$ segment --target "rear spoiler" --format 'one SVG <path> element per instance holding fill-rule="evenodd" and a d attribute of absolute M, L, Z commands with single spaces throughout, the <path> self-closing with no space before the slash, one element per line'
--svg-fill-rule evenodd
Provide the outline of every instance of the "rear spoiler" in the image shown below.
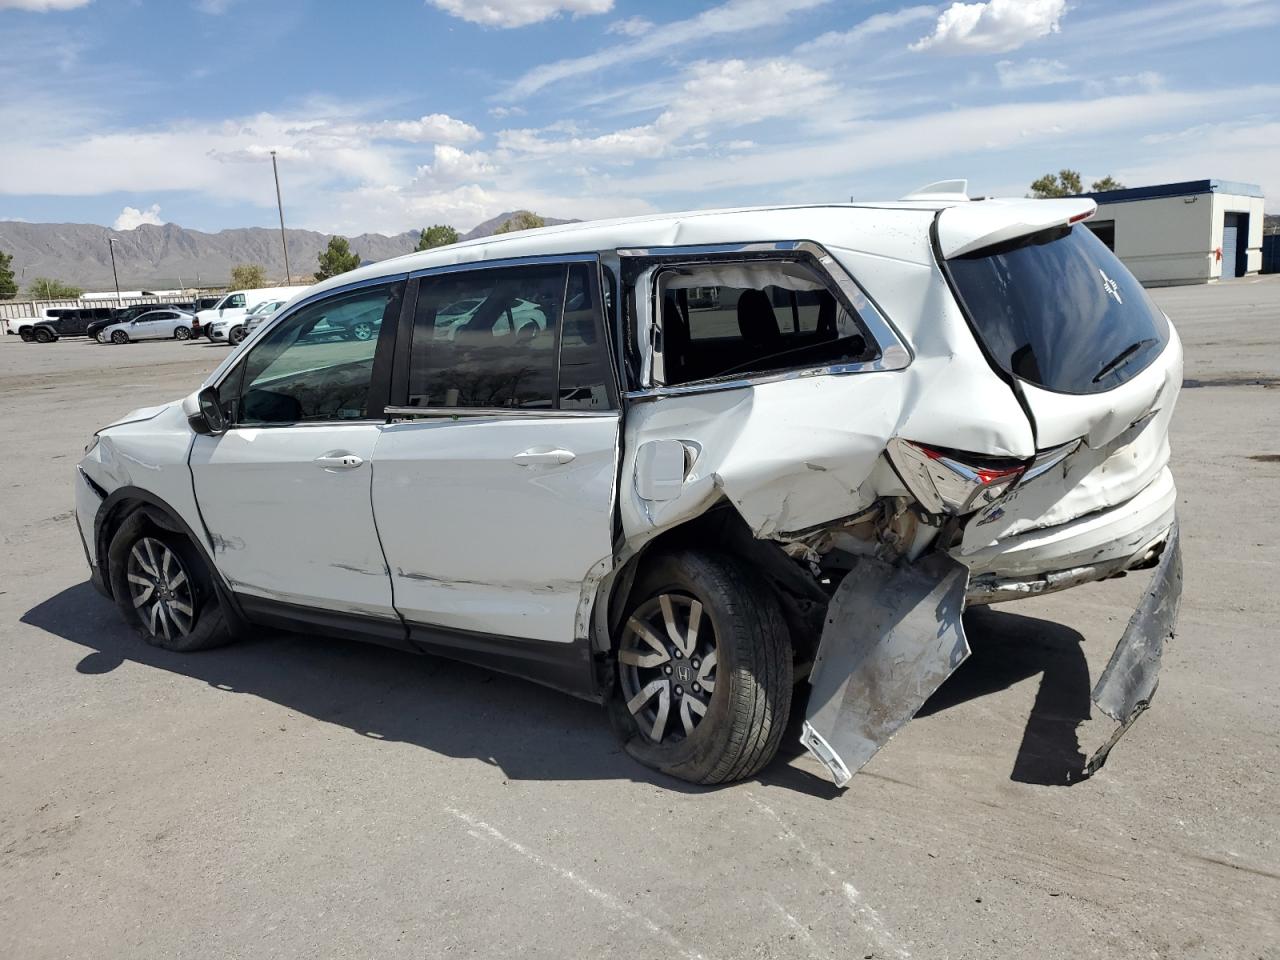
<path fill-rule="evenodd" d="M 1078 197 L 1046 200 L 1016 199 L 991 199 L 952 206 L 942 210 L 937 219 L 937 234 L 941 256 L 946 260 L 990 246 L 1057 226 L 1064 226 L 1089 219 L 1096 212 L 1097 204 L 1091 199 Z"/>

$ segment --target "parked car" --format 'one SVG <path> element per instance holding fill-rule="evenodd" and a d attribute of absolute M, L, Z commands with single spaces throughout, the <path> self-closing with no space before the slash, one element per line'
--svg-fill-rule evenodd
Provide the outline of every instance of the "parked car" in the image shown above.
<path fill-rule="evenodd" d="M 64 337 L 89 336 L 89 330 L 95 323 L 111 319 L 113 312 L 111 308 L 105 307 L 79 308 L 45 308 L 41 317 L 29 323 L 20 323 L 17 331 L 23 341 L 45 343 L 54 342 Z"/>
<path fill-rule="evenodd" d="M 253 310 L 246 318 L 243 330 L 242 340 L 263 324 L 271 319 L 274 315 L 287 301 L 283 300 L 278 300 L 266 302 Z"/>
<path fill-rule="evenodd" d="M 287 299 L 307 288 L 303 286 L 289 286 L 287 287 L 263 288 L 230 291 L 221 297 L 213 307 L 199 311 L 196 315 L 204 328 L 207 332 L 215 321 L 241 321 L 249 310 L 266 301 L 281 299 Z"/>
<path fill-rule="evenodd" d="M 192 335 L 194 315 L 174 310 L 161 309 L 147 312 L 130 321 L 112 324 L 98 331 L 97 338 L 99 342 L 120 344 L 149 339 L 165 339 L 188 340 Z"/>
<path fill-rule="evenodd" d="M 251 329 L 251 324 L 273 314 L 287 300 L 278 299 L 264 301 L 248 309 L 242 318 L 217 320 L 209 324 L 206 334 L 211 341 L 224 342 L 236 345 L 243 341 Z"/>
<path fill-rule="evenodd" d="M 136 411 L 97 432 L 79 466 L 75 507 L 94 584 L 149 643 L 180 652 L 217 646 L 256 624 L 349 636 L 493 666 L 604 704 L 629 753 L 640 762 L 699 784 L 749 778 L 778 750 L 797 683 L 809 686 L 801 741 L 841 785 L 897 731 L 969 654 L 960 614 L 965 606 L 1020 599 L 1149 568 L 1153 579 L 1092 695 L 1120 725 L 1084 772 L 1093 770 L 1153 695 L 1162 650 L 1175 622 L 1182 577 L 1167 432 L 1182 379 L 1182 348 L 1172 325 L 1117 258 L 1081 224 L 1096 211 L 1092 199 L 970 201 L 954 182 L 890 203 L 767 208 L 639 218 L 530 231 L 387 260 L 322 282 L 285 308 L 186 399 Z M 328 334 L 332 317 L 370 317 L 371 337 L 337 339 Z M 537 304 L 545 323 L 499 323 L 519 303 Z"/>

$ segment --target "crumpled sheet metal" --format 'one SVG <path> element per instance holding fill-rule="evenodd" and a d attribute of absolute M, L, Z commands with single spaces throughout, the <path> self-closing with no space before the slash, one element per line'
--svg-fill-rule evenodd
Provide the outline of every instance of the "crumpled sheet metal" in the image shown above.
<path fill-rule="evenodd" d="M 910 718 L 971 653 L 961 621 L 968 580 L 968 568 L 944 554 L 934 553 L 912 565 L 898 566 L 876 559 L 860 558 L 833 595 L 810 679 L 812 689 L 801 741 L 829 772 L 837 786 L 843 786 Z"/>
<path fill-rule="evenodd" d="M 1093 702 L 1119 725 L 1110 737 L 1089 759 L 1083 774 L 1089 777 L 1103 766 L 1111 749 L 1151 703 L 1158 685 L 1160 667 L 1165 646 L 1175 635 L 1182 591 L 1182 563 L 1179 527 L 1176 520 L 1170 531 L 1168 541 L 1142 600 L 1131 617 L 1122 637 L 1092 692 Z"/>

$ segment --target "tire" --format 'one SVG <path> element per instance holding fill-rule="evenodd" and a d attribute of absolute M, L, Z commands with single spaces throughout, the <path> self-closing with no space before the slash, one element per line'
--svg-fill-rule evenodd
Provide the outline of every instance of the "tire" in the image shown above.
<path fill-rule="evenodd" d="M 108 566 L 113 595 L 124 618 L 148 643 L 171 651 L 190 652 L 218 647 L 233 639 L 206 564 L 186 536 L 163 529 L 144 513 L 138 512 L 126 519 L 112 539 L 108 552 Z M 168 573 L 162 593 L 157 592 L 157 573 Z M 150 592 L 141 581 L 150 581 Z"/>
<path fill-rule="evenodd" d="M 793 686 L 793 653 L 781 606 L 771 588 L 751 569 L 726 554 L 685 548 L 650 560 L 633 585 L 615 642 L 617 683 L 609 704 L 610 717 L 629 754 L 639 762 L 675 777 L 697 784 L 723 784 L 753 776 L 775 756 L 788 720 Z M 638 621 L 664 646 L 667 660 L 656 664 L 657 649 L 634 627 Z M 668 705 L 662 731 L 653 736 L 662 715 L 662 688 L 645 698 L 645 692 L 665 680 Z M 695 602 L 701 606 L 695 640 L 690 637 Z M 676 635 L 689 645 L 680 651 Z M 700 719 L 693 703 L 704 705 Z M 674 623 L 675 635 L 664 624 Z"/>
<path fill-rule="evenodd" d="M 30 328 L 22 328 L 19 332 L 20 339 L 24 342 L 34 342 L 34 334 Z"/>
<path fill-rule="evenodd" d="M 246 335 L 243 325 L 232 328 L 228 334 L 228 342 L 234 346 L 240 344 L 245 339 Z"/>
<path fill-rule="evenodd" d="M 174 331 L 174 337 L 176 340 L 183 341 L 190 339 L 191 335 L 191 331 L 188 327 L 182 326 L 177 326 Z"/>
<path fill-rule="evenodd" d="M 348 331 L 351 338 L 358 341 L 367 341 L 373 338 L 375 331 L 374 325 L 368 321 L 359 321 L 351 326 Z"/>
<path fill-rule="evenodd" d="M 35 328 L 33 335 L 35 342 L 45 344 L 54 342 L 56 338 L 52 332 L 45 328 Z"/>
<path fill-rule="evenodd" d="M 118 344 L 124 344 L 129 342 L 129 336 L 125 331 L 121 330 L 112 331 L 111 338 L 111 342 Z"/>

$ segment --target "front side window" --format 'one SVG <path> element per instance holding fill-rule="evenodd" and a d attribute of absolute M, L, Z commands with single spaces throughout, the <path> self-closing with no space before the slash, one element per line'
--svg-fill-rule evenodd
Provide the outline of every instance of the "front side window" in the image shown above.
<path fill-rule="evenodd" d="M 223 308 L 240 308 L 245 307 L 246 299 L 244 294 L 235 294 L 227 297 L 220 306 Z"/>
<path fill-rule="evenodd" d="M 399 315 L 404 283 L 399 281 L 361 288 L 329 297 L 298 309 L 255 344 L 240 367 L 239 392 L 231 413 L 238 425 L 250 425 L 367 419 L 374 358 L 382 324 L 394 324 Z M 332 319 L 356 315 L 369 318 L 373 334 L 363 338 L 351 332 L 351 327 Z"/>
<path fill-rule="evenodd" d="M 875 355 L 859 322 L 817 271 L 802 261 L 712 261 L 662 268 L 654 278 L 661 334 L 661 365 L 655 367 L 655 378 L 660 384 L 673 385 L 730 376 L 762 373 L 799 367 L 866 361 Z"/>

